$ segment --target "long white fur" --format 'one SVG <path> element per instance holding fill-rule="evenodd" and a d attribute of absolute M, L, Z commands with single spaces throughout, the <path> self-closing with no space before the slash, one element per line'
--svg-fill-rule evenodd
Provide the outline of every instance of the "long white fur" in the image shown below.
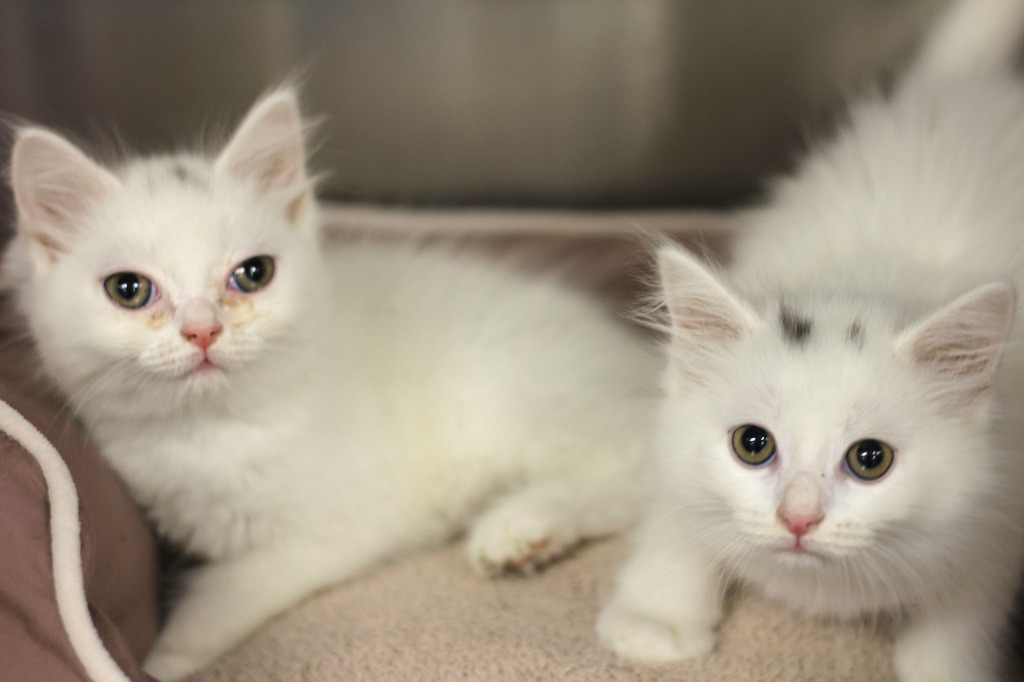
<path fill-rule="evenodd" d="M 4 274 L 26 316 L 46 367 L 160 531 L 185 548 L 210 560 L 191 579 L 146 665 L 160 679 L 175 680 L 215 659 L 270 616 L 326 584 L 352 576 L 386 558 L 443 541 L 467 527 L 469 559 L 481 573 L 540 565 L 584 538 L 616 531 L 632 520 L 635 472 L 649 427 L 650 387 L 657 362 L 646 342 L 596 303 L 547 276 L 530 275 L 449 250 L 367 243 L 322 250 L 294 92 L 282 89 L 259 101 L 216 159 L 192 155 L 136 160 L 104 170 L 54 133 L 33 128 L 18 132 L 10 170 L 19 208 L 18 233 L 4 260 Z M 122 271 L 140 272 L 155 281 L 161 296 L 135 312 L 115 306 L 103 290 L 104 277 Z M 195 302 L 217 314 L 224 328 L 208 351 L 216 371 L 195 371 L 203 352 L 182 336 L 183 309 Z M 275 256 L 276 274 L 268 287 L 245 297 L 225 285 L 236 264 L 261 253 Z M 50 181 L 53 164 L 73 171 Z"/>
<path fill-rule="evenodd" d="M 726 587 L 736 580 L 791 608 L 810 614 L 854 618 L 890 613 L 897 623 L 893 663 L 901 681 L 995 681 L 1024 557 L 1024 330 L 1011 328 L 1024 270 L 1024 90 L 1009 66 L 1024 28 L 1024 2 L 966 0 L 953 6 L 927 41 L 921 59 L 889 97 L 872 96 L 852 106 L 847 127 L 812 151 L 793 175 L 776 182 L 769 202 L 743 214 L 733 263 L 726 273 L 713 271 L 681 251 L 665 249 L 660 257 L 665 303 L 672 317 L 665 390 L 654 449 L 660 484 L 637 537 L 637 546 L 597 624 L 601 639 L 623 657 L 663 662 L 710 653 Z M 846 449 L 866 437 L 884 441 L 897 451 L 890 473 L 871 483 L 858 480 L 842 466 Z M 758 424 L 774 434 L 778 451 L 772 463 L 756 468 L 742 464 L 731 450 L 730 432 L 743 424 Z M 797 544 L 781 518 L 791 502 L 821 505 L 823 519 Z M 780 324 L 783 307 L 811 323 L 805 338 Z M 795 483 L 812 493 L 810 503 L 788 492 Z M 697 334 L 694 317 L 713 320 Z"/>

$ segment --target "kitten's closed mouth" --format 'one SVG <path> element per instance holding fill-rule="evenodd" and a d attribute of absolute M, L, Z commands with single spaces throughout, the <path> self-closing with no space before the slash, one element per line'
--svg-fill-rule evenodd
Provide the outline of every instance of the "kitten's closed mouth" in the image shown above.
<path fill-rule="evenodd" d="M 202 360 L 192 368 L 186 371 L 182 378 L 190 378 L 204 375 L 208 375 L 212 373 L 219 373 L 223 371 L 221 367 L 213 362 L 208 357 L 204 356 Z"/>
<path fill-rule="evenodd" d="M 825 561 L 831 560 L 829 556 L 821 552 L 809 548 L 805 545 L 798 542 L 796 543 L 775 549 L 774 553 L 787 557 L 791 561 L 806 561 L 810 560 Z"/>

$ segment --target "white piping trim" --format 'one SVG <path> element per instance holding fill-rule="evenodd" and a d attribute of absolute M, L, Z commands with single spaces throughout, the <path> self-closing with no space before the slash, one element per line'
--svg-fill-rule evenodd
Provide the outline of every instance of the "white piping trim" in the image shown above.
<path fill-rule="evenodd" d="M 0 428 L 35 457 L 43 473 L 49 497 L 50 525 L 55 593 L 59 613 L 72 647 L 89 676 L 97 682 L 130 682 L 129 678 L 116 663 L 102 642 L 89 614 L 82 572 L 80 526 L 76 487 L 66 464 L 56 450 L 42 434 L 20 414 L 0 399 Z"/>

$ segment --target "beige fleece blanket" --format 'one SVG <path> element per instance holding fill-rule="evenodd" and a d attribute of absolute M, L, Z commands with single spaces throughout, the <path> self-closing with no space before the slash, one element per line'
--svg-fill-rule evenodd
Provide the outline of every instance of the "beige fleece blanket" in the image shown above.
<path fill-rule="evenodd" d="M 368 575 L 320 593 L 270 623 L 218 664 L 193 678 L 194 682 L 347 681 L 421 682 L 467 680 L 511 682 L 541 680 L 576 682 L 614 681 L 759 682 L 885 682 L 893 679 L 889 633 L 884 625 L 839 624 L 803 619 L 748 595 L 737 595 L 721 628 L 718 651 L 708 658 L 656 668 L 619 662 L 599 645 L 593 627 L 598 610 L 611 589 L 616 569 L 624 557 L 627 544 L 621 538 L 593 543 L 535 576 L 481 579 L 467 567 L 460 544 L 400 561 Z"/>

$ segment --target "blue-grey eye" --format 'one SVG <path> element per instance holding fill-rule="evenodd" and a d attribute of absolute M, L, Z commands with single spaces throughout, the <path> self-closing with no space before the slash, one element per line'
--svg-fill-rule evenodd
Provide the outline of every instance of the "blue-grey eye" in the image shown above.
<path fill-rule="evenodd" d="M 274 260 L 271 256 L 262 255 L 252 257 L 237 265 L 231 274 L 230 281 L 234 288 L 243 293 L 251 293 L 263 288 L 268 285 L 274 276 L 275 268 Z"/>
<path fill-rule="evenodd" d="M 148 278 L 139 274 L 131 272 L 120 272 L 109 276 L 104 281 L 104 288 L 109 298 L 119 306 L 129 309 L 141 309 L 148 305 L 152 302 L 156 288 Z"/>
<path fill-rule="evenodd" d="M 732 446 L 735 453 L 742 462 L 754 466 L 758 466 L 768 463 L 774 456 L 776 452 L 776 445 L 773 437 L 770 432 L 760 426 L 747 424 L 734 429 L 732 437 Z"/>
<path fill-rule="evenodd" d="M 847 451 L 845 458 L 846 469 L 860 480 L 875 480 L 886 474 L 892 466 L 894 459 L 893 449 L 885 443 L 874 439 L 864 439 L 853 444 Z"/>

